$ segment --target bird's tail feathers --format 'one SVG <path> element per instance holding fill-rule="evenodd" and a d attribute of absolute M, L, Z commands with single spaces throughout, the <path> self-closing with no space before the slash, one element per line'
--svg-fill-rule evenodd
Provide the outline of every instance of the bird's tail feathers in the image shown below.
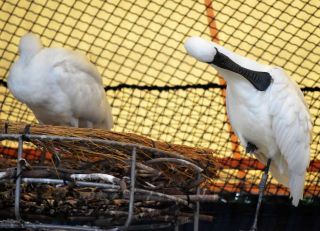
<path fill-rule="evenodd" d="M 271 164 L 271 168 L 270 166 L 272 176 L 280 183 L 287 187 L 289 187 L 290 179 L 289 181 L 289 176 L 287 172 L 288 171 L 285 171 L 281 172 L 275 163 L 272 160 Z"/>
<path fill-rule="evenodd" d="M 305 174 L 302 175 L 294 174 L 290 176 L 290 186 L 289 184 L 290 189 L 290 193 L 292 198 L 293 198 L 292 203 L 294 206 L 298 206 L 300 199 L 304 198 L 303 197 L 304 188 L 305 178 Z"/>
<path fill-rule="evenodd" d="M 299 202 L 303 197 L 305 178 L 305 174 L 300 175 L 298 174 L 292 174 L 288 169 L 287 165 L 277 166 L 274 160 L 271 163 L 270 170 L 272 175 L 277 181 L 290 189 L 290 194 L 292 198 L 292 203 L 294 206 L 298 206 Z M 264 163 L 266 161 L 262 160 L 260 160 Z"/>
<path fill-rule="evenodd" d="M 107 118 L 103 121 L 103 125 L 105 129 L 110 130 L 112 129 L 113 125 L 113 123 L 112 116 L 111 116 Z"/>
<path fill-rule="evenodd" d="M 278 157 L 274 157 L 272 161 L 271 160 L 270 171 L 271 173 L 274 178 L 280 183 L 287 187 L 289 187 L 289 174 L 288 170 L 287 165 L 278 166 L 277 163 L 279 163 Z M 255 153 L 256 158 L 265 165 L 267 164 L 268 159 L 263 154 L 259 153 Z"/>

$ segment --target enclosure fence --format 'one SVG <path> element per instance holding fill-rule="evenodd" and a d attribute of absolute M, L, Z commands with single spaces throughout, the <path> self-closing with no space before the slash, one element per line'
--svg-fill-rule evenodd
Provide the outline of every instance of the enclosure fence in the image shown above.
<path fill-rule="evenodd" d="M 0 109 L 0 119 L 5 120 L 32 123 L 36 122 L 33 114 L 27 107 L 16 100 L 9 92 L 6 81 L 10 67 L 18 55 L 19 38 L 30 30 L 39 35 L 44 45 L 48 47 L 64 46 L 84 53 L 97 67 L 102 76 L 107 98 L 111 104 L 115 123 L 114 130 L 120 132 L 132 132 L 167 142 L 212 148 L 215 152 L 214 156 L 223 166 L 211 189 L 217 192 L 231 192 L 256 193 L 263 165 L 244 152 L 233 133 L 226 116 L 225 99 L 225 84 L 214 69 L 208 65 L 198 62 L 186 54 L 183 44 L 187 37 L 195 35 L 218 42 L 233 51 L 263 63 L 282 67 L 301 86 L 311 113 L 314 127 L 311 151 L 311 163 L 308 171 L 305 192 L 306 197 L 318 197 L 320 192 L 319 183 L 320 156 L 319 137 L 320 128 L 319 109 L 320 85 L 318 81 L 320 70 L 320 31 L 319 27 L 320 15 L 320 2 L 316 0 L 305 0 L 279 1 L 209 0 L 127 1 L 72 0 L 68 1 L 51 0 L 43 1 L 38 0 L 28 1 L 6 0 L 0 2 Z M 267 191 L 269 195 L 288 195 L 288 191 L 271 177 Z M 1 150 L 4 155 L 10 151 L 9 147 L 2 146 Z"/>

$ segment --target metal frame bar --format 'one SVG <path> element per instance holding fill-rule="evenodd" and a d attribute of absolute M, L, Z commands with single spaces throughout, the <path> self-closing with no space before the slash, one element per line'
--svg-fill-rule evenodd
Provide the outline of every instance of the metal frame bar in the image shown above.
<path fill-rule="evenodd" d="M 21 164 L 23 149 L 23 139 L 21 134 L 18 138 L 18 147 L 17 166 L 16 176 L 17 176 L 16 182 L 15 197 L 14 208 L 15 216 L 17 220 L 21 220 L 20 211 L 20 205 L 21 187 L 21 175 L 22 171 Z"/>
<path fill-rule="evenodd" d="M 199 227 L 199 221 L 200 207 L 200 203 L 198 200 L 196 203 L 194 217 L 194 231 L 198 231 Z M 199 186 L 197 186 L 196 191 L 196 195 L 200 195 L 200 190 Z M 197 180 L 200 180 L 201 176 L 199 171 L 197 174 Z"/>
<path fill-rule="evenodd" d="M 124 226 L 125 230 L 129 227 L 132 221 L 132 218 L 134 210 L 133 205 L 134 207 L 134 198 L 135 186 L 136 162 L 136 148 L 135 146 L 132 150 L 131 167 L 131 174 L 130 178 L 131 178 L 130 186 L 130 190 L 129 205 L 128 216 Z"/>
<path fill-rule="evenodd" d="M 17 173 L 15 195 L 15 213 L 16 221 L 0 221 L 0 228 L 9 228 L 13 229 L 22 228 L 28 228 L 39 229 L 43 228 L 50 229 L 78 230 L 89 231 L 97 230 L 98 231 L 135 230 L 144 230 L 148 229 L 172 227 L 173 224 L 154 224 L 130 226 L 134 212 L 134 196 L 135 192 L 141 192 L 156 193 L 151 191 L 135 188 L 136 174 L 136 157 L 137 149 L 150 151 L 160 156 L 159 158 L 152 160 L 146 162 L 150 163 L 171 162 L 178 164 L 184 164 L 194 169 L 197 173 L 197 181 L 201 178 L 202 169 L 179 154 L 165 151 L 137 144 L 131 144 L 114 141 L 92 138 L 67 137 L 63 136 L 33 135 L 31 134 L 0 134 L 0 140 L 8 139 L 9 140 L 18 140 Z M 34 178 L 21 178 L 22 168 L 21 164 L 23 149 L 23 139 L 36 140 L 74 141 L 86 141 L 132 148 L 131 169 L 130 176 L 131 180 L 130 185 L 129 206 L 127 219 L 123 227 L 117 227 L 110 229 L 101 229 L 93 227 L 61 225 L 56 225 L 26 222 L 21 222 L 20 209 L 21 182 L 30 183 L 61 184 L 65 184 L 67 181 L 56 179 Z M 119 190 L 121 188 L 117 185 L 82 181 L 71 181 L 78 186 L 85 186 Z M 198 231 L 200 205 L 199 201 L 195 202 L 194 225 L 194 231 Z M 181 203 L 185 205 L 185 200 L 176 197 L 175 200 L 181 200 Z M 179 230 L 179 222 L 175 224 L 175 230 Z M 198 196 L 200 193 L 199 186 L 195 189 Z M 172 158 L 161 158 L 162 155 L 172 156 Z M 174 197 L 166 194 L 162 194 L 159 196 L 165 196 L 169 198 Z"/>

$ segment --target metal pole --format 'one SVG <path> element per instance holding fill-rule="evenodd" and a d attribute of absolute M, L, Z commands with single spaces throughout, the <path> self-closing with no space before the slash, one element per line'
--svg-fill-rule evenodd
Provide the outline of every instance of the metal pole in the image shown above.
<path fill-rule="evenodd" d="M 196 205 L 194 216 L 194 229 L 192 230 L 197 231 L 198 231 L 199 227 L 199 220 L 200 206 L 200 202 L 198 201 L 197 200 Z M 197 186 L 196 191 L 196 195 L 200 195 L 200 188 L 201 187 Z M 199 171 L 197 174 L 197 180 L 200 180 L 201 176 L 201 174 Z"/>
<path fill-rule="evenodd" d="M 21 220 L 20 211 L 20 203 L 21 185 L 21 173 L 22 171 L 21 166 L 21 162 L 23 150 L 23 142 L 22 135 L 20 135 L 18 139 L 18 148 L 17 165 L 17 169 L 16 173 L 17 177 L 16 181 L 15 198 L 15 207 L 14 205 L 15 216 L 17 220 Z"/>
<path fill-rule="evenodd" d="M 128 216 L 124 227 L 125 227 L 126 230 L 129 227 L 132 220 L 133 213 L 134 207 L 134 200 L 135 182 L 135 176 L 136 158 L 136 147 L 133 147 L 132 152 L 131 169 L 131 178 L 130 189 L 129 206 Z"/>

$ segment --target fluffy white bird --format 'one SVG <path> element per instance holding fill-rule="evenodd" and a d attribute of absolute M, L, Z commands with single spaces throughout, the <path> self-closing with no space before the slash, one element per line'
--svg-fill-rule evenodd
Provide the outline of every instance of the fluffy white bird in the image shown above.
<path fill-rule="evenodd" d="M 258 159 L 269 167 L 272 174 L 279 182 L 290 188 L 291 195 L 293 199 L 292 204 L 297 206 L 300 200 L 303 196 L 306 170 L 309 164 L 310 158 L 310 147 L 312 126 L 308 108 L 305 102 L 303 94 L 297 84 L 287 76 L 285 72 L 280 68 L 260 64 L 254 61 L 234 53 L 217 44 L 198 37 L 191 37 L 186 41 L 185 46 L 188 53 L 199 61 L 212 64 L 226 81 L 227 85 L 226 105 L 227 103 L 227 113 L 232 127 L 240 141 L 241 145 L 245 147 L 247 152 L 253 152 Z M 262 179 L 266 181 L 266 176 Z"/>
<path fill-rule="evenodd" d="M 33 112 L 40 123 L 44 124 L 94 128 L 112 129 L 113 124 L 111 108 L 106 98 L 101 78 L 95 66 L 81 53 L 63 48 L 44 48 L 41 43 L 40 39 L 32 33 L 28 33 L 21 38 L 19 46 L 20 58 L 12 65 L 8 78 L 8 86 L 13 95 L 20 101 L 26 104 Z"/>

